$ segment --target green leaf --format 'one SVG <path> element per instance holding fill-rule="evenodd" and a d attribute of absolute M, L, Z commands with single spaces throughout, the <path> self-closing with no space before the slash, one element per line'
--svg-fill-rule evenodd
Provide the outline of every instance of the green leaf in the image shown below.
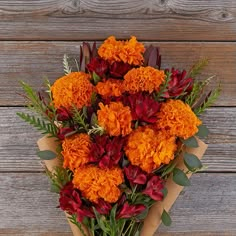
<path fill-rule="evenodd" d="M 57 157 L 57 154 L 49 150 L 46 150 L 42 151 L 38 151 L 37 154 L 42 160 L 51 160 Z"/>
<path fill-rule="evenodd" d="M 94 84 L 97 85 L 97 84 L 101 79 L 99 75 L 97 75 L 94 71 L 92 74 L 93 81 L 94 79 Z"/>
<path fill-rule="evenodd" d="M 110 221 L 111 227 L 113 230 L 114 233 L 116 230 L 116 216 L 117 204 L 115 204 L 112 209 L 110 213 Z"/>
<path fill-rule="evenodd" d="M 95 208 L 96 207 L 92 207 L 95 214 L 96 219 L 101 229 L 106 233 L 110 232 L 109 231 L 109 229 L 107 229 L 105 225 L 102 217 L 97 211 Z"/>
<path fill-rule="evenodd" d="M 177 184 L 181 186 L 189 186 L 190 184 L 190 182 L 186 174 L 181 170 L 179 168 L 175 168 L 173 171 L 173 181 Z"/>
<path fill-rule="evenodd" d="M 198 133 L 196 135 L 203 138 L 208 136 L 209 132 L 208 128 L 204 125 L 200 125 L 199 127 L 198 125 Z"/>
<path fill-rule="evenodd" d="M 181 141 L 184 145 L 185 143 L 185 146 L 193 148 L 197 148 L 198 147 L 198 143 L 195 137 L 193 136 L 185 140 L 183 139 L 181 139 Z"/>
<path fill-rule="evenodd" d="M 194 171 L 194 170 L 202 168 L 202 164 L 200 160 L 199 161 L 198 157 L 193 154 L 188 153 L 184 153 L 184 162 L 186 166 L 190 171 Z"/>
<path fill-rule="evenodd" d="M 93 113 L 91 117 L 90 124 L 92 126 L 94 126 L 98 124 L 98 121 L 96 113 Z"/>
<path fill-rule="evenodd" d="M 165 199 L 166 195 L 167 197 L 168 191 L 166 187 L 162 189 L 161 192 L 162 192 L 164 196 L 163 199 Z"/>
<path fill-rule="evenodd" d="M 164 208 L 162 215 L 161 214 L 162 223 L 166 226 L 170 226 L 172 222 L 172 221 L 169 215 L 165 210 Z"/>
<path fill-rule="evenodd" d="M 134 236 L 140 236 L 140 231 L 139 230 L 137 231 L 136 232 Z"/>
<path fill-rule="evenodd" d="M 161 177 L 163 177 L 167 175 L 172 172 L 176 165 L 176 163 L 172 162 L 166 166 L 163 171 Z"/>
<path fill-rule="evenodd" d="M 140 220 L 144 220 L 146 218 L 149 211 L 149 209 L 146 205 L 146 209 L 138 215 L 134 217 L 137 219 Z"/>

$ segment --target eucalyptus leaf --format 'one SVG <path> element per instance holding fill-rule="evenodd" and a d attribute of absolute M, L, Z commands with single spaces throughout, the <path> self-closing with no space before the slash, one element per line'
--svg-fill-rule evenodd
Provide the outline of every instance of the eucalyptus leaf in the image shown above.
<path fill-rule="evenodd" d="M 194 170 L 202 168 L 202 164 L 200 160 L 199 161 L 198 157 L 193 154 L 188 153 L 184 153 L 184 162 L 186 166 L 190 171 L 194 171 Z"/>
<path fill-rule="evenodd" d="M 162 222 L 165 226 L 170 226 L 172 222 L 172 221 L 168 213 L 164 210 L 163 211 L 163 212 L 161 216 Z"/>
<path fill-rule="evenodd" d="M 45 160 L 51 160 L 57 157 L 57 154 L 49 150 L 46 150 L 42 151 L 38 151 L 37 154 L 40 158 L 40 159 Z"/>
<path fill-rule="evenodd" d="M 163 199 L 167 196 L 168 192 L 167 188 L 166 187 L 162 189 L 161 192 L 162 192 L 164 196 Z"/>
<path fill-rule="evenodd" d="M 173 181 L 177 184 L 181 186 L 189 186 L 190 184 L 190 182 L 186 174 L 181 170 L 179 168 L 175 168 L 173 171 Z"/>
<path fill-rule="evenodd" d="M 196 148 L 198 147 L 198 143 L 195 137 L 193 136 L 185 140 L 183 139 L 181 139 L 182 143 L 186 145 L 187 147 Z"/>
<path fill-rule="evenodd" d="M 209 132 L 208 128 L 204 125 L 200 125 L 199 127 L 198 125 L 198 133 L 196 135 L 203 138 L 208 136 Z"/>

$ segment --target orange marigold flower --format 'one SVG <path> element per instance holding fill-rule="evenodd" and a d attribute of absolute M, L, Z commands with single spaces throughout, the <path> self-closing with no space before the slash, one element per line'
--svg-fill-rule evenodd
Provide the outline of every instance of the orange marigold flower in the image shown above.
<path fill-rule="evenodd" d="M 174 154 L 177 148 L 175 140 L 176 140 L 174 136 L 170 136 L 165 130 L 157 130 L 150 127 L 146 126 L 144 127 L 140 127 L 134 131 L 129 135 L 127 143 L 125 147 L 125 152 L 132 165 L 138 166 L 143 170 L 149 173 L 156 169 L 162 164 L 167 164 L 174 159 Z"/>
<path fill-rule="evenodd" d="M 63 77 L 62 77 L 55 81 L 51 88 L 54 104 L 56 108 L 64 107 L 69 110 L 70 109 L 72 105 L 74 105 L 78 108 L 82 108 L 84 106 L 90 105 L 92 93 L 93 91 L 93 85 L 89 82 L 90 77 L 91 76 L 83 72 L 73 72 Z"/>
<path fill-rule="evenodd" d="M 117 186 L 124 182 L 124 177 L 121 169 L 117 167 L 110 169 L 101 169 L 96 166 L 89 165 L 76 169 L 74 174 L 73 183 L 75 187 L 79 189 L 82 193 L 82 195 L 91 201 L 97 203 L 99 198 L 101 198 L 110 203 L 115 203 L 121 195 L 121 191 Z"/>
<path fill-rule="evenodd" d="M 106 97 L 113 96 L 117 97 L 122 95 L 123 90 L 122 81 L 120 80 L 113 79 L 109 79 L 104 82 L 99 82 L 96 86 L 96 87 L 98 94 L 99 94 L 106 98 Z"/>
<path fill-rule="evenodd" d="M 146 91 L 150 93 L 154 91 L 158 91 L 159 88 L 165 79 L 165 74 L 163 70 L 159 70 L 149 66 L 146 67 L 134 68 L 127 73 L 124 77 L 124 90 L 129 92 L 133 94 L 142 91 Z"/>
<path fill-rule="evenodd" d="M 171 135 L 187 139 L 192 136 L 198 132 L 198 130 L 197 126 L 198 126 L 202 123 L 194 113 L 191 109 L 189 105 L 180 100 L 170 100 L 165 103 L 162 106 L 158 115 L 157 127 L 162 129 L 166 129 L 170 134 Z"/>
<path fill-rule="evenodd" d="M 89 135 L 80 133 L 82 134 L 78 134 L 65 138 L 62 143 L 62 147 L 63 149 L 62 154 L 64 158 L 63 166 L 64 168 L 68 168 L 72 171 L 73 171 L 77 168 L 89 162 L 89 157 L 91 145 L 92 143 L 90 139 Z"/>
<path fill-rule="evenodd" d="M 109 135 L 113 136 L 117 136 L 121 135 L 124 136 L 132 132 L 131 125 L 132 118 L 130 109 L 128 106 L 124 106 L 121 102 L 112 102 L 108 105 L 103 106 L 105 105 L 103 103 L 99 103 L 100 110 L 97 111 L 99 125 L 103 127 L 107 132 Z"/>
<path fill-rule="evenodd" d="M 144 59 L 142 54 L 144 53 L 145 49 L 144 45 L 136 40 L 136 37 L 132 36 L 130 40 L 124 41 L 117 41 L 115 37 L 111 36 L 105 40 L 103 44 L 99 47 L 98 52 L 99 56 L 103 58 L 104 59 L 109 61 L 109 63 L 112 63 L 116 61 L 118 62 L 123 61 L 121 62 L 127 63 L 131 65 L 140 65 L 142 64 Z"/>

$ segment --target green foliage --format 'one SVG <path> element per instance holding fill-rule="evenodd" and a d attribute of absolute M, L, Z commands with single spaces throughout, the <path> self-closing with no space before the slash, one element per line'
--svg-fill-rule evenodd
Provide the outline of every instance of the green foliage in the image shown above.
<path fill-rule="evenodd" d="M 202 168 L 202 164 L 201 162 L 196 155 L 188 153 L 184 153 L 184 162 L 187 168 L 192 172 L 193 172 L 198 169 L 201 169 Z"/>
<path fill-rule="evenodd" d="M 164 82 L 162 83 L 158 92 L 153 95 L 155 100 L 157 101 L 161 101 L 164 100 L 163 96 L 166 91 L 168 91 L 168 85 L 171 79 L 171 73 L 169 72 L 166 73 L 166 78 Z"/>
<path fill-rule="evenodd" d="M 40 99 L 37 92 L 35 91 L 34 90 L 31 86 L 26 83 L 22 81 L 20 82 L 28 100 L 28 102 L 27 107 L 31 110 L 35 112 L 44 117 L 46 116 L 46 112 L 47 108 Z"/>
<path fill-rule="evenodd" d="M 54 124 L 48 123 L 47 123 L 39 118 L 32 115 L 27 114 L 18 112 L 17 115 L 26 122 L 30 124 L 36 128 L 44 134 L 50 134 L 52 136 L 57 137 L 57 128 Z"/>
<path fill-rule="evenodd" d="M 94 72 L 92 74 L 92 78 L 95 86 L 96 84 L 97 86 L 98 82 L 102 81 L 101 80 L 101 77 Z"/>
<path fill-rule="evenodd" d="M 172 221 L 169 215 L 165 210 L 164 208 L 162 215 L 161 214 L 162 223 L 166 226 L 170 226 L 172 222 Z"/>
<path fill-rule="evenodd" d="M 80 231 L 83 236 L 87 236 L 87 235 L 84 231 L 82 227 L 81 223 L 78 222 L 76 218 L 76 215 L 74 214 L 69 217 L 68 218 L 70 221 L 72 223 L 78 227 Z"/>
<path fill-rule="evenodd" d="M 51 190 L 53 190 L 53 192 L 59 193 L 62 188 L 70 181 L 72 180 L 72 172 L 69 170 L 62 167 L 55 167 L 53 172 L 47 171 L 46 172 L 49 177 L 50 177 L 51 183 Z"/>
<path fill-rule="evenodd" d="M 199 115 L 200 114 L 206 110 L 208 108 L 213 105 L 218 98 L 220 94 L 221 90 L 220 86 L 219 84 L 218 88 L 214 89 L 214 90 L 209 92 L 209 93 L 205 99 L 201 105 L 200 103 L 200 106 L 195 109 L 194 110 L 195 114 Z"/>
<path fill-rule="evenodd" d="M 190 184 L 190 182 L 186 174 L 181 170 L 179 168 L 175 168 L 173 171 L 173 181 L 177 184 L 181 186 L 189 186 Z"/>
<path fill-rule="evenodd" d="M 71 73 L 72 71 L 71 67 L 69 65 L 69 57 L 65 54 L 64 53 L 63 59 L 63 63 L 65 75 L 67 75 Z"/>
<path fill-rule="evenodd" d="M 206 67 L 208 65 L 209 61 L 207 58 L 204 58 L 200 60 L 194 65 L 193 66 L 190 71 L 189 73 L 189 77 L 195 78 L 198 74 L 200 74 L 204 67 Z"/>
<path fill-rule="evenodd" d="M 73 120 L 75 124 L 79 125 L 78 131 L 84 131 L 88 132 L 89 130 L 89 125 L 86 120 L 87 118 L 87 108 L 85 107 L 83 107 L 83 109 L 79 111 L 74 105 L 72 109 L 73 116 Z"/>
<path fill-rule="evenodd" d="M 188 147 L 195 148 L 199 147 L 198 146 L 198 143 L 195 137 L 193 136 L 187 139 L 180 139 L 183 144 Z"/>
<path fill-rule="evenodd" d="M 37 154 L 40 158 L 40 159 L 45 160 L 51 160 L 55 158 L 56 158 L 57 154 L 49 150 L 45 150 L 43 151 L 38 151 Z"/>
<path fill-rule="evenodd" d="M 198 134 L 197 132 L 196 136 L 203 138 L 208 136 L 209 132 L 208 128 L 204 125 L 200 125 L 199 127 L 198 125 Z"/>
<path fill-rule="evenodd" d="M 162 172 L 161 177 L 163 178 L 172 172 L 173 172 L 174 169 L 176 165 L 176 163 L 172 161 L 173 162 L 171 162 L 162 169 Z"/>

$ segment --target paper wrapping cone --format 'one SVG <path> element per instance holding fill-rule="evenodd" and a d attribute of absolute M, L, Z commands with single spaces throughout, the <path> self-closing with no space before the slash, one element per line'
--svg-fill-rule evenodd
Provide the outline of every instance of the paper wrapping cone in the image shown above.
<path fill-rule="evenodd" d="M 169 211 L 172 205 L 173 205 L 183 188 L 183 187 L 178 185 L 173 182 L 172 177 L 168 177 L 166 184 L 166 187 L 168 191 L 166 198 L 162 201 L 158 202 L 152 206 L 146 218 L 145 219 L 143 227 L 141 232 L 141 236 L 153 236 L 153 235 L 161 223 L 161 217 L 163 210 Z M 56 153 L 56 148 L 58 144 L 54 138 L 49 138 L 45 135 L 43 138 L 39 139 L 37 143 L 40 150 L 50 150 Z M 201 141 L 202 140 L 197 139 L 199 147 L 195 148 L 187 148 L 186 151 L 195 155 L 200 159 L 201 159 L 204 153 L 207 148 L 207 145 Z M 62 166 L 62 161 L 58 157 L 52 160 L 48 160 L 44 161 L 46 166 L 49 171 L 53 172 L 53 169 L 57 166 Z M 74 236 L 83 236 L 79 229 L 73 224 L 72 224 L 68 218 L 69 214 L 65 213 L 67 217 L 69 223 Z M 175 166 L 184 171 L 187 171 L 187 168 L 184 163 L 181 155 L 176 159 L 177 165 Z M 88 229 L 83 226 L 83 229 L 87 236 L 89 236 Z M 191 174 L 186 175 L 190 178 Z"/>
<path fill-rule="evenodd" d="M 171 175 L 167 180 L 166 185 L 165 185 L 168 191 L 168 193 L 166 197 L 163 201 L 160 201 L 153 205 L 144 221 L 144 224 L 141 232 L 141 236 L 153 236 L 153 235 L 158 228 L 161 223 L 161 216 L 164 208 L 167 212 L 168 212 L 176 200 L 183 188 L 183 187 L 174 183 Z M 202 140 L 197 139 L 199 147 L 195 148 L 186 148 L 186 151 L 195 155 L 200 159 L 201 159 L 203 155 L 207 148 L 207 145 L 201 141 Z M 177 165 L 175 166 L 184 171 L 188 170 L 184 163 L 182 156 L 181 155 L 176 159 Z M 187 174 L 188 178 L 190 178 L 192 174 Z"/>
<path fill-rule="evenodd" d="M 54 138 L 50 138 L 47 136 L 45 136 L 43 137 L 37 141 L 37 145 L 38 145 L 40 151 L 48 150 L 52 151 L 56 153 L 56 149 L 58 145 L 58 141 Z M 58 157 L 55 158 L 51 160 L 44 160 L 45 165 L 50 172 L 53 172 L 55 167 L 63 166 L 62 165 L 62 160 Z M 71 230 L 74 236 L 83 236 L 83 235 L 77 226 L 70 222 L 71 221 L 67 218 L 70 216 L 69 214 L 65 212 L 65 214 L 69 223 Z M 84 226 L 82 226 L 83 230 L 86 234 L 88 236 L 90 235 L 87 228 Z"/>

